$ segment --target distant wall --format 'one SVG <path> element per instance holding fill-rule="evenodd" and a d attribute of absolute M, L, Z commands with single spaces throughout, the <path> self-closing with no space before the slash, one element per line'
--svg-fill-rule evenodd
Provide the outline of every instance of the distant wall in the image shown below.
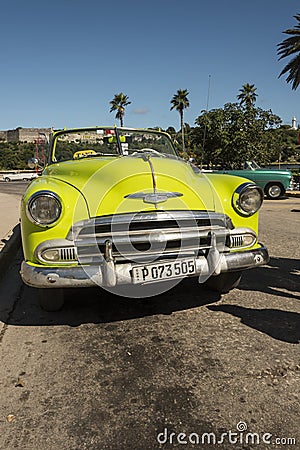
<path fill-rule="evenodd" d="M 45 133 L 48 138 L 52 130 L 51 128 L 17 128 L 10 130 L 4 131 L 0 131 L 0 140 L 7 142 L 34 142 L 39 139 L 43 138 L 40 133 Z"/>
<path fill-rule="evenodd" d="M 19 133 L 18 129 L 13 129 L 15 130 L 8 130 L 7 133 L 7 142 L 18 142 L 19 140 Z"/>

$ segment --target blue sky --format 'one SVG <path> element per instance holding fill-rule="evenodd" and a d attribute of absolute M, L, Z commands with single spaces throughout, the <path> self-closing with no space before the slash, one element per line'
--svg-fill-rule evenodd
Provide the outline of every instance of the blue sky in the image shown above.
<path fill-rule="evenodd" d="M 255 84 L 258 96 L 257 106 L 271 110 L 282 118 L 283 123 L 290 123 L 294 115 L 300 123 L 299 90 L 294 92 L 284 78 L 277 78 L 286 61 L 278 62 L 276 45 L 286 37 L 282 32 L 296 25 L 294 15 L 300 12 L 296 0 L 217 0 L 213 1 L 193 0 L 127 0 L 107 2 L 99 0 L 54 0 L 50 2 L 30 0 L 4 0 L 1 5 L 0 44 L 0 130 L 22 127 L 70 127 L 92 125 L 110 125 L 115 123 L 114 113 L 109 113 L 109 101 L 121 91 L 128 95 L 132 103 L 126 108 L 125 125 L 133 127 L 179 127 L 179 114 L 170 110 L 170 101 L 177 89 L 188 89 L 190 106 L 185 115 L 185 121 L 194 126 L 195 119 L 206 106 L 209 75 L 210 79 L 209 109 L 221 107 L 228 102 L 234 102 L 240 88 L 246 83 Z"/>

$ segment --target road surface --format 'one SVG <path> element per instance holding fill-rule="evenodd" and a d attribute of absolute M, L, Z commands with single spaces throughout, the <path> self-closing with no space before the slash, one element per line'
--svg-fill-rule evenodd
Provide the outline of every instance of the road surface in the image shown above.
<path fill-rule="evenodd" d="M 204 290 L 193 280 L 185 281 L 174 289 L 156 298 L 132 300 L 117 297 L 98 289 L 69 291 L 65 307 L 61 312 L 47 313 L 38 308 L 36 291 L 23 285 L 18 274 L 22 253 L 17 254 L 11 269 L 0 284 L 0 448 L 4 450 L 19 448 L 23 450 L 103 450 L 143 450 L 165 448 L 277 449 L 300 448 L 299 418 L 300 382 L 300 247 L 300 199 L 285 199 L 280 201 L 265 201 L 261 214 L 260 238 L 269 248 L 272 260 L 268 266 L 245 273 L 239 288 L 222 297 Z"/>

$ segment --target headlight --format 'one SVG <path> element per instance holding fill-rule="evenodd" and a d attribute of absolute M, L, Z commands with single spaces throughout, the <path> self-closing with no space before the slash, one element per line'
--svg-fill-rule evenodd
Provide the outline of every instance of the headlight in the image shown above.
<path fill-rule="evenodd" d="M 234 209 L 239 213 L 245 216 L 250 216 L 257 212 L 260 208 L 262 204 L 264 195 L 262 189 L 254 184 L 248 183 L 244 183 L 237 188 L 233 195 L 233 199 L 232 200 Z"/>
<path fill-rule="evenodd" d="M 33 223 L 44 226 L 50 225 L 58 220 L 61 214 L 62 209 L 61 202 L 59 198 L 55 193 L 48 191 L 41 191 L 32 195 L 29 200 L 27 204 L 27 215 L 29 219 Z"/>

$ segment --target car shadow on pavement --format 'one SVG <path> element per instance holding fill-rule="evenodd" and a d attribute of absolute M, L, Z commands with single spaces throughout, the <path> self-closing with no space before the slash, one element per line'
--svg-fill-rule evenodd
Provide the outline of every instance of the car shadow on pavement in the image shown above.
<path fill-rule="evenodd" d="M 55 312 L 47 312 L 42 310 L 38 303 L 38 290 L 22 285 L 22 291 L 10 314 L 6 315 L 0 312 L 0 320 L 10 325 L 26 326 L 65 325 L 76 327 L 88 323 L 108 323 L 159 315 L 170 315 L 175 312 L 205 306 L 219 301 L 221 297 L 218 293 L 204 290 L 198 283 L 196 279 L 186 279 L 170 290 L 155 297 L 145 298 L 132 298 L 120 297 L 100 288 L 86 288 L 66 289 L 65 304 L 62 310 Z"/>
<path fill-rule="evenodd" d="M 42 310 L 38 303 L 38 290 L 23 285 L 19 276 L 20 291 L 17 297 L 7 301 L 4 309 L 0 308 L 0 321 L 9 325 L 27 326 L 38 325 L 42 326 L 51 325 L 61 325 L 78 326 L 89 323 L 105 323 L 135 319 L 149 316 L 164 315 L 170 315 L 175 312 L 187 310 L 210 305 L 217 302 L 222 298 L 223 304 L 208 307 L 213 311 L 222 311 L 241 317 L 242 322 L 257 329 L 280 339 L 294 343 L 299 341 L 300 325 L 300 315 L 282 310 L 270 309 L 257 310 L 233 305 L 225 305 L 226 297 L 214 292 L 205 290 L 195 279 L 186 279 L 170 290 L 155 297 L 145 298 L 129 298 L 117 296 L 101 288 L 79 288 L 66 290 L 66 300 L 64 308 L 57 312 L 47 312 Z M 268 266 L 262 267 L 245 272 L 239 287 L 239 291 L 255 291 L 289 299 L 300 299 L 299 292 L 299 278 L 300 260 L 281 258 L 272 258 Z"/>
<path fill-rule="evenodd" d="M 300 313 L 292 312 L 276 309 L 266 309 L 268 308 L 261 309 L 249 308 L 236 305 L 224 304 L 219 305 L 211 305 L 207 307 L 209 310 L 217 312 L 223 312 L 241 318 L 241 323 L 266 334 L 275 339 L 292 344 L 296 344 L 300 343 Z"/>
<path fill-rule="evenodd" d="M 283 305 L 283 309 L 265 308 L 261 309 L 244 307 L 244 306 L 223 303 L 219 305 L 211 305 L 207 307 L 211 311 L 228 313 L 241 319 L 241 323 L 266 334 L 275 339 L 294 344 L 300 343 L 300 314 L 292 311 L 286 311 Z M 238 289 L 242 291 L 258 291 L 285 299 L 292 299 L 300 300 L 300 260 L 285 258 L 272 258 L 267 266 L 252 270 L 246 273 L 242 279 Z"/>
<path fill-rule="evenodd" d="M 272 257 L 268 265 L 255 269 L 249 271 L 245 273 L 239 286 L 239 289 L 247 291 L 248 290 L 252 290 L 264 292 L 264 293 L 291 299 L 296 299 L 300 300 L 300 259 L 280 258 Z"/>

